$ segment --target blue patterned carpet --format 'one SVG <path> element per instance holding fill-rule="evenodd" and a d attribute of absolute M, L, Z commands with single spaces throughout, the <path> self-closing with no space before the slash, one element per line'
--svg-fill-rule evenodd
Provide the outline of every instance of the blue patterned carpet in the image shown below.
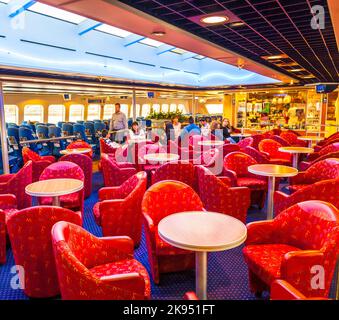
<path fill-rule="evenodd" d="M 209 254 L 208 263 L 208 295 L 210 299 L 223 300 L 252 300 L 257 298 L 249 292 L 247 273 L 247 267 L 243 259 L 242 246 L 228 251 Z M 161 275 L 161 282 L 159 286 L 152 283 L 152 299 L 156 300 L 160 299 L 164 300 L 169 299 L 181 299 L 186 291 L 194 291 L 195 287 L 195 272 L 193 271 L 181 272 Z M 12 252 L 9 248 L 7 251 L 7 263 L 0 267 L 0 300 L 5 300 L 28 299 L 20 289 L 14 290 L 9 286 L 13 275 L 10 271 L 14 263 Z M 102 179 L 101 174 L 97 172 L 93 176 L 93 192 L 90 198 L 85 200 L 84 228 L 97 236 L 102 236 L 101 232 L 101 228 L 96 225 L 92 213 L 92 207 L 97 201 L 97 191 L 102 185 Z M 149 270 L 145 240 L 144 235 L 140 246 L 135 252 L 135 258 L 138 260 Z M 265 219 L 265 213 L 261 212 L 250 211 L 248 215 L 248 222 Z M 262 299 L 267 299 L 268 295 L 264 295 Z"/>

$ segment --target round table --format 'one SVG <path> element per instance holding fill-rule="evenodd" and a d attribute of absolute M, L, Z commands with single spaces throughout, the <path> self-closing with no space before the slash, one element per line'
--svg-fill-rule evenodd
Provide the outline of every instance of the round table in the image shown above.
<path fill-rule="evenodd" d="M 268 182 L 267 205 L 267 220 L 273 219 L 273 213 L 275 180 L 276 177 L 290 177 L 294 176 L 298 174 L 298 170 L 295 168 L 281 165 L 269 164 L 255 164 L 257 165 L 252 165 L 248 167 L 248 171 L 254 174 L 268 177 Z"/>
<path fill-rule="evenodd" d="M 60 153 L 64 155 L 75 154 L 82 154 L 89 153 L 93 150 L 89 148 L 76 148 L 74 149 L 65 149 L 60 151 Z"/>
<path fill-rule="evenodd" d="M 221 213 L 198 211 L 176 213 L 163 218 L 158 225 L 158 232 L 160 237 L 165 241 L 175 247 L 187 250 L 191 250 L 196 252 L 196 292 L 199 299 L 207 300 L 207 253 L 210 252 L 222 251 L 234 248 L 240 245 L 246 240 L 247 234 L 246 226 L 240 221 L 230 216 Z"/>
<path fill-rule="evenodd" d="M 312 147 L 312 143 L 315 142 L 320 141 L 324 139 L 323 137 L 315 136 L 298 136 L 298 139 L 304 141 L 308 141 L 308 147 L 310 148 Z"/>
<path fill-rule="evenodd" d="M 148 161 L 159 162 L 161 163 L 166 162 L 174 161 L 179 159 L 179 155 L 178 154 L 168 153 L 151 153 L 144 155 L 144 160 Z"/>
<path fill-rule="evenodd" d="M 309 133 L 314 133 L 318 135 L 319 136 L 322 134 L 326 134 L 327 132 L 328 131 L 324 131 L 312 130 L 308 130 L 306 131 L 307 135 Z"/>
<path fill-rule="evenodd" d="M 84 185 L 83 181 L 75 179 L 68 179 L 62 178 L 64 179 L 51 179 L 39 181 L 33 183 L 26 186 L 25 191 L 28 195 L 38 197 L 52 197 L 53 201 L 52 205 L 56 206 L 60 206 L 60 198 L 58 197 L 65 195 L 74 193 L 80 191 Z"/>
<path fill-rule="evenodd" d="M 201 140 L 203 141 L 198 141 L 198 145 L 203 146 L 209 146 L 211 147 L 220 146 L 224 145 L 224 141 L 216 140 Z"/>
<path fill-rule="evenodd" d="M 293 166 L 294 168 L 298 168 L 298 160 L 299 154 L 307 154 L 315 152 L 313 148 L 300 147 L 296 147 L 290 146 L 292 147 L 281 147 L 278 149 L 279 151 L 292 154 L 293 160 Z"/>

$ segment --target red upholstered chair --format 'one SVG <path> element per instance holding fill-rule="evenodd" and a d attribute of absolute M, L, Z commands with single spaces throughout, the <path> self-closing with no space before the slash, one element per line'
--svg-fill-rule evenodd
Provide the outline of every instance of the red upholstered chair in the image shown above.
<path fill-rule="evenodd" d="M 158 224 L 163 218 L 174 213 L 185 211 L 199 211 L 203 210 L 203 206 L 199 197 L 192 188 L 182 182 L 169 180 L 159 182 L 151 186 L 145 193 L 142 203 L 142 211 L 144 218 L 144 223 L 149 261 L 153 280 L 158 285 L 161 273 L 180 271 L 194 268 L 195 257 L 193 252 L 173 247 L 161 239 L 158 234 Z"/>
<path fill-rule="evenodd" d="M 316 144 L 318 145 L 316 146 L 321 147 L 328 144 L 333 143 L 333 141 L 339 138 L 339 132 L 335 132 L 337 133 L 334 133 L 328 137 L 321 141 Z"/>
<path fill-rule="evenodd" d="M 331 144 L 338 143 L 339 143 L 339 137 L 337 137 L 337 138 L 329 140 L 325 142 L 321 145 L 317 144 L 319 145 L 314 146 L 314 151 L 317 152 L 318 152 L 325 147 Z"/>
<path fill-rule="evenodd" d="M 288 145 L 294 146 L 307 147 L 307 141 L 303 141 L 298 139 L 298 135 L 291 131 L 283 131 L 282 133 L 281 131 L 280 137 L 287 141 L 290 144 Z"/>
<path fill-rule="evenodd" d="M 93 164 L 91 159 L 87 156 L 83 154 L 68 154 L 70 155 L 65 155 L 60 158 L 59 161 L 68 161 L 76 164 L 83 170 L 84 174 L 84 194 L 85 198 L 89 197 L 91 195 L 92 189 L 92 182 Z"/>
<path fill-rule="evenodd" d="M 12 194 L 2 194 L 4 195 L 0 195 L 0 265 L 5 263 L 6 261 L 6 221 L 10 214 L 17 212 L 17 206 L 16 197 Z"/>
<path fill-rule="evenodd" d="M 269 156 L 265 153 L 262 153 L 256 149 L 250 146 L 248 146 L 243 149 L 242 148 L 242 152 L 247 154 L 257 161 L 257 163 L 262 164 L 272 163 L 270 160 Z"/>
<path fill-rule="evenodd" d="M 249 269 L 249 279 L 251 291 L 257 294 L 269 289 L 274 280 L 280 279 L 285 280 L 297 288 L 306 296 L 312 296 L 327 297 L 337 261 L 339 238 L 339 212 L 333 205 L 320 201 L 305 201 L 297 204 L 285 210 L 272 220 L 251 223 L 247 225 L 247 236 L 246 245 L 243 251 L 244 257 Z M 312 288 L 312 279 L 315 275 L 311 268 L 317 265 L 324 268 L 324 287 L 318 286 Z"/>
<path fill-rule="evenodd" d="M 178 154 L 181 160 L 183 160 L 188 161 L 193 159 L 194 157 L 199 155 L 200 154 L 195 154 L 193 150 L 188 147 L 181 147 L 177 142 L 170 140 L 168 142 L 167 148 L 167 152 L 170 153 Z"/>
<path fill-rule="evenodd" d="M 299 163 L 299 170 L 302 171 L 306 171 L 308 168 L 316 163 L 329 158 L 339 158 L 339 151 L 335 152 L 334 152 L 323 155 L 319 157 L 312 161 L 303 161 Z"/>
<path fill-rule="evenodd" d="M 117 149 L 118 148 L 114 148 L 106 143 L 105 142 L 103 138 L 101 138 L 99 139 L 100 149 L 100 154 L 104 153 L 107 154 L 115 154 L 115 153 Z"/>
<path fill-rule="evenodd" d="M 114 160 L 110 156 L 106 154 L 102 154 L 101 160 L 101 164 L 105 187 L 109 187 L 118 186 L 120 185 L 133 175 L 137 173 L 137 171 L 135 168 L 129 167 L 124 168 L 120 168 Z"/>
<path fill-rule="evenodd" d="M 339 179 L 339 159 L 334 158 L 330 158 L 318 162 L 311 166 L 304 172 L 300 172 L 295 176 L 290 178 L 290 185 L 285 188 L 292 193 L 309 185 L 319 181 L 331 179 Z"/>
<path fill-rule="evenodd" d="M 280 136 L 278 135 L 274 135 L 269 139 L 271 139 L 281 144 L 281 146 L 290 146 L 290 143 L 286 140 Z"/>
<path fill-rule="evenodd" d="M 232 152 L 240 151 L 240 148 L 238 144 L 224 144 L 223 147 L 223 158 L 228 154 Z"/>
<path fill-rule="evenodd" d="M 339 198 L 338 194 L 339 186 L 339 178 L 337 179 L 332 179 L 320 181 L 311 184 L 299 189 L 291 195 L 288 195 L 280 191 L 276 191 L 274 195 L 274 207 L 275 215 L 277 215 L 284 210 L 293 205 L 299 202 L 310 200 L 319 200 L 327 202 L 332 204 L 339 209 Z"/>
<path fill-rule="evenodd" d="M 56 266 L 62 299 L 67 300 L 115 300 L 150 299 L 151 293 L 149 276 L 146 270 L 138 261 L 133 258 L 133 241 L 129 238 L 124 236 L 116 237 L 97 238 L 79 226 L 72 223 L 63 222 L 59 222 L 52 228 L 52 239 Z"/>
<path fill-rule="evenodd" d="M 31 160 L 33 165 L 32 170 L 32 181 L 34 182 L 38 181 L 41 174 L 44 169 L 51 164 L 55 162 L 55 157 L 51 156 L 41 156 L 33 151 L 27 147 L 23 147 L 22 152 L 23 159 L 24 163 L 26 163 Z"/>
<path fill-rule="evenodd" d="M 312 153 L 308 155 L 307 159 L 308 163 L 310 161 L 312 161 L 320 157 L 330 153 L 337 152 L 339 151 L 339 142 L 335 143 L 333 143 L 325 146 L 322 148 L 317 152 Z"/>
<path fill-rule="evenodd" d="M 251 174 L 253 173 L 248 172 L 248 166 L 258 164 L 252 157 L 244 153 L 240 152 L 234 152 L 227 155 L 224 159 L 224 169 L 223 174 L 231 179 L 232 187 L 246 187 L 250 188 L 251 192 L 251 205 L 257 204 L 261 209 L 264 205 L 266 192 L 267 192 L 267 178 L 262 176 Z"/>
<path fill-rule="evenodd" d="M 121 185 L 117 187 L 111 187 L 101 188 L 99 191 L 99 201 L 93 208 L 93 213 L 97 224 L 102 227 L 103 236 L 120 236 L 125 235 L 130 237 L 134 242 L 135 246 L 139 245 L 141 237 L 142 218 L 141 211 L 141 201 L 146 190 L 147 180 L 147 174 L 144 172 L 138 172 L 127 180 Z"/>
<path fill-rule="evenodd" d="M 253 139 L 252 137 L 248 137 L 246 138 L 241 140 L 236 144 L 241 148 L 239 149 L 243 149 L 248 146 L 252 146 L 253 144 Z"/>
<path fill-rule="evenodd" d="M 66 149 L 70 149 L 87 148 L 92 150 L 88 153 L 85 154 L 92 159 L 93 155 L 93 153 L 91 145 L 86 142 L 82 140 L 76 140 L 78 141 L 71 142 L 66 148 Z"/>
<path fill-rule="evenodd" d="M 270 160 L 274 161 L 274 163 L 278 164 L 287 165 L 291 165 L 291 154 L 282 152 L 281 153 L 278 149 L 283 146 L 278 142 L 274 140 L 270 139 L 264 139 L 259 143 L 258 147 L 260 152 L 264 152 L 268 154 L 270 158 Z"/>
<path fill-rule="evenodd" d="M 258 146 L 261 140 L 262 140 L 266 137 L 262 134 L 255 134 L 257 135 L 252 135 L 253 142 L 252 145 L 253 148 L 258 149 Z"/>
<path fill-rule="evenodd" d="M 17 200 L 17 205 L 18 209 L 21 209 L 32 206 L 31 196 L 27 195 L 25 191 L 26 186 L 32 183 L 32 161 L 28 161 L 17 173 L 13 174 L 6 174 L 0 175 L 0 194 L 14 194 Z"/>
<path fill-rule="evenodd" d="M 284 280 L 276 280 L 272 283 L 270 293 L 270 299 L 273 300 L 328 300 L 328 299 L 321 297 L 307 297 L 294 287 L 286 281 Z"/>
<path fill-rule="evenodd" d="M 230 187 L 230 180 L 227 178 L 220 178 L 212 175 L 208 169 L 201 166 L 195 166 L 198 184 L 199 195 L 205 209 L 209 211 L 224 213 L 240 220 L 245 223 L 246 221 L 247 211 L 250 205 L 250 189 L 246 187 Z"/>
<path fill-rule="evenodd" d="M 51 236 L 51 230 L 54 224 L 59 221 L 67 221 L 78 224 L 82 223 L 80 212 L 74 212 L 65 208 L 48 206 L 40 206 L 24 209 L 10 215 L 7 221 L 7 227 L 14 256 L 15 264 L 24 267 L 24 291 L 27 296 L 34 298 L 54 297 L 60 293 L 53 255 Z"/>
<path fill-rule="evenodd" d="M 44 180 L 55 179 L 67 178 L 76 179 L 80 180 L 84 182 L 85 180 L 84 175 L 84 171 L 76 164 L 72 162 L 66 161 L 59 161 L 59 162 L 52 164 L 44 170 L 40 177 L 40 181 Z M 60 196 L 60 201 L 61 207 L 74 210 L 83 212 L 84 208 L 84 188 L 77 192 L 71 194 Z M 39 199 L 40 205 L 52 205 L 52 198 L 48 197 L 43 197 Z"/>
<path fill-rule="evenodd" d="M 152 184 L 165 180 L 174 180 L 183 182 L 195 189 L 195 185 L 194 166 L 190 162 L 186 161 L 176 161 L 172 162 L 169 162 L 162 165 L 158 168 L 152 172 Z"/>

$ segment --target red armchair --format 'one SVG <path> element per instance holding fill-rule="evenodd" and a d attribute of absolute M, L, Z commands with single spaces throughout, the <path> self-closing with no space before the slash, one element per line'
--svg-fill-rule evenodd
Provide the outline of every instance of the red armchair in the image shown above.
<path fill-rule="evenodd" d="M 247 239 L 243 254 L 249 270 L 249 279 L 251 291 L 258 294 L 270 288 L 274 280 L 280 279 L 285 280 L 297 288 L 306 296 L 312 296 L 327 297 L 337 261 L 339 238 L 339 212 L 333 205 L 320 201 L 305 201 L 297 204 L 285 210 L 272 220 L 251 223 L 247 225 Z M 312 278 L 315 276 L 311 269 L 316 265 L 323 267 L 324 273 L 323 286 L 312 287 Z"/>
<path fill-rule="evenodd" d="M 83 170 L 84 174 L 84 197 L 87 198 L 91 195 L 92 189 L 92 183 L 93 165 L 92 160 L 87 156 L 83 154 L 68 154 L 70 155 L 65 155 L 60 158 L 59 161 L 68 161 L 76 164 Z"/>
<path fill-rule="evenodd" d="M 28 161 L 17 173 L 13 174 L 6 174 L 0 175 L 0 194 L 12 194 L 16 196 L 18 209 L 21 209 L 32 206 L 31 196 L 27 195 L 25 191 L 26 186 L 32 182 L 32 161 Z"/>
<path fill-rule="evenodd" d="M 220 178 L 212 175 L 208 169 L 201 166 L 195 166 L 198 182 L 198 186 L 200 199 L 201 199 L 205 209 L 209 211 L 224 213 L 234 217 L 245 223 L 246 221 L 247 211 L 250 205 L 250 189 L 246 187 L 230 187 L 230 180 L 227 178 Z"/>
<path fill-rule="evenodd" d="M 339 138 L 339 132 L 335 132 L 337 133 L 334 133 L 325 139 L 317 143 L 317 146 L 321 148 L 321 147 L 330 143 L 333 143 L 333 141 Z"/>
<path fill-rule="evenodd" d="M 84 173 L 82 169 L 76 164 L 72 162 L 66 161 L 60 161 L 51 165 L 44 170 L 40 177 L 40 180 L 44 180 L 65 178 L 69 178 L 76 179 L 80 180 L 84 182 Z M 81 211 L 83 214 L 84 208 L 84 188 L 77 192 L 71 194 L 60 196 L 60 201 L 61 207 L 69 209 L 76 211 Z M 40 205 L 52 205 L 52 198 L 48 197 L 43 197 L 39 199 Z"/>
<path fill-rule="evenodd" d="M 281 131 L 280 137 L 287 141 L 291 146 L 294 146 L 307 147 L 307 141 L 303 141 L 298 139 L 298 135 L 290 131 L 283 131 L 282 133 Z"/>
<path fill-rule="evenodd" d="M 186 184 L 195 189 L 195 183 L 194 166 L 190 162 L 184 161 L 176 161 L 174 162 L 169 162 L 162 165 L 158 168 L 152 172 L 152 184 L 165 180 L 173 180 L 180 181 Z"/>
<path fill-rule="evenodd" d="M 73 142 L 72 142 L 65 148 L 68 149 L 72 149 L 85 148 L 90 149 L 92 150 L 88 153 L 85 154 L 88 156 L 91 160 L 93 156 L 93 153 L 91 145 L 86 142 L 82 140 L 78 140 Z"/>
<path fill-rule="evenodd" d="M 222 149 L 217 148 L 213 148 L 208 150 L 201 153 L 199 157 L 196 158 L 191 161 L 194 165 L 201 165 L 207 168 L 215 175 L 221 175 L 223 171 L 223 166 Z"/>
<path fill-rule="evenodd" d="M 133 175 L 137 173 L 136 169 L 132 167 L 122 167 L 120 168 L 117 164 L 114 159 L 107 154 L 102 154 L 101 159 L 101 165 L 104 181 L 104 183 L 105 187 L 109 187 L 118 186 L 120 185 Z"/>
<path fill-rule="evenodd" d="M 291 195 L 288 195 L 280 191 L 276 191 L 274 195 L 274 206 L 275 216 L 289 207 L 297 203 L 308 200 L 319 200 L 327 202 L 332 204 L 339 209 L 339 198 L 338 194 L 339 186 L 339 178 L 337 179 L 333 179 L 316 182 L 300 189 L 299 189 Z"/>
<path fill-rule="evenodd" d="M 286 281 L 284 280 L 276 280 L 272 283 L 271 288 L 271 292 L 270 299 L 273 300 L 327 300 L 326 298 L 316 297 L 307 297 L 304 295 L 298 290 Z"/>
<path fill-rule="evenodd" d="M 224 144 L 223 147 L 223 158 L 228 154 L 232 152 L 240 151 L 240 148 L 238 144 Z"/>
<path fill-rule="evenodd" d="M 24 267 L 24 291 L 27 296 L 34 298 L 54 297 L 60 293 L 52 249 L 51 232 L 52 226 L 59 221 L 67 221 L 81 225 L 81 212 L 74 212 L 64 208 L 48 206 L 33 207 L 22 210 L 10 215 L 7 221 L 7 227 L 14 256 L 15 264 Z"/>
<path fill-rule="evenodd" d="M 326 141 L 322 144 L 321 145 L 319 144 L 315 146 L 314 145 L 314 150 L 315 152 L 319 152 L 322 149 L 331 144 L 338 143 L 339 143 L 339 137 L 336 137 L 338 138 L 328 140 Z M 319 141 L 322 142 L 324 141 Z"/>
<path fill-rule="evenodd" d="M 150 299 L 151 293 L 149 276 L 146 270 L 138 261 L 133 258 L 133 241 L 127 237 L 115 237 L 97 238 L 79 226 L 72 223 L 63 222 L 59 222 L 52 228 L 52 240 L 56 266 L 62 299 L 67 300 L 120 300 L 143 299 Z"/>
<path fill-rule="evenodd" d="M 304 187 L 319 181 L 331 179 L 339 179 L 339 159 L 330 158 L 318 162 L 311 166 L 304 172 L 300 172 L 295 176 L 290 178 L 290 185 L 285 188 L 291 193 L 295 192 L 300 189 L 304 188 Z"/>
<path fill-rule="evenodd" d="M 278 135 L 274 135 L 269 139 L 271 139 L 281 144 L 281 146 L 290 146 L 290 143 L 286 140 L 280 136 Z"/>
<path fill-rule="evenodd" d="M 248 137 L 246 138 L 241 140 L 236 144 L 238 145 L 240 149 L 244 149 L 245 147 L 252 146 L 253 144 L 253 139 L 252 137 Z"/>
<path fill-rule="evenodd" d="M 17 206 L 16 197 L 12 194 L 2 194 L 4 195 L 0 195 L 0 265 L 5 263 L 6 261 L 6 220 L 8 219 L 9 215 L 14 213 L 17 212 Z"/>
<path fill-rule="evenodd" d="M 23 147 L 22 152 L 23 159 L 24 163 L 26 163 L 31 160 L 32 162 L 32 182 L 34 182 L 38 181 L 41 174 L 44 169 L 51 164 L 55 162 L 55 157 L 51 156 L 41 156 L 33 151 L 27 147 Z"/>
<path fill-rule="evenodd" d="M 339 158 L 339 151 L 335 152 L 334 152 L 323 155 L 319 157 L 312 161 L 303 161 L 299 163 L 299 170 L 302 171 L 306 171 L 308 168 L 316 163 L 329 158 Z"/>
<path fill-rule="evenodd" d="M 291 154 L 282 152 L 281 153 L 278 149 L 283 146 L 278 142 L 274 140 L 270 139 L 264 139 L 259 143 L 258 147 L 260 152 L 264 152 L 269 155 L 271 161 L 275 161 L 273 162 L 277 164 L 287 165 L 291 165 Z"/>
<path fill-rule="evenodd" d="M 339 142 L 331 144 L 330 144 L 322 148 L 317 152 L 312 153 L 308 155 L 307 160 L 308 161 L 312 161 L 324 155 L 335 152 L 339 152 Z"/>
<path fill-rule="evenodd" d="M 199 197 L 192 188 L 181 182 L 168 180 L 159 182 L 151 186 L 145 193 L 142 203 L 142 211 L 144 218 L 144 223 L 149 262 L 150 264 L 152 277 L 155 283 L 159 283 L 161 273 L 175 272 L 194 268 L 195 260 L 194 253 L 189 251 L 173 247 L 161 239 L 158 234 L 158 224 L 163 218 L 174 213 L 185 211 L 199 211 L 203 210 L 203 206 Z"/>
<path fill-rule="evenodd" d="M 100 138 L 99 140 L 100 150 L 100 154 L 104 153 L 107 154 L 115 154 L 115 153 L 117 149 L 118 148 L 115 148 L 107 144 L 104 140 L 104 138 Z"/>
<path fill-rule="evenodd" d="M 134 242 L 135 246 L 139 245 L 141 237 L 142 218 L 141 209 L 141 204 L 143 196 L 146 190 L 147 180 L 147 174 L 144 172 L 138 172 L 127 180 L 121 185 L 117 187 L 111 187 L 101 188 L 99 191 L 99 201 L 93 208 L 93 213 L 97 224 L 102 227 L 103 236 L 120 236 L 125 235 L 130 237 Z"/>
<path fill-rule="evenodd" d="M 248 166 L 253 165 L 258 163 L 252 157 L 244 153 L 240 152 L 233 152 L 224 157 L 224 170 L 223 174 L 231 179 L 231 183 L 232 187 L 248 187 L 251 191 L 251 205 L 257 204 L 259 208 L 263 208 L 265 200 L 265 196 L 267 191 L 267 178 L 253 174 L 248 171 Z"/>
<path fill-rule="evenodd" d="M 253 148 L 258 149 L 258 146 L 260 142 L 261 141 L 266 137 L 262 134 L 255 134 L 257 135 L 252 135 L 253 142 L 252 145 Z"/>

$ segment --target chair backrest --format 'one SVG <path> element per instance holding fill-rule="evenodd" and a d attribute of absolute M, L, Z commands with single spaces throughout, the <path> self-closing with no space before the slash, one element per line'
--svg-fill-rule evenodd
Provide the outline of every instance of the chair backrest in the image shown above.
<path fill-rule="evenodd" d="M 328 145 L 327 145 L 324 147 L 319 151 L 319 155 L 326 155 L 326 154 L 339 151 L 339 142 L 335 142 L 337 143 L 332 143 Z"/>
<path fill-rule="evenodd" d="M 290 145 L 293 145 L 299 142 L 301 140 L 298 140 L 298 136 L 294 133 L 290 131 L 283 131 L 282 133 L 281 131 L 280 137 L 287 141 Z"/>
<path fill-rule="evenodd" d="M 85 129 L 87 130 L 92 134 L 96 133 L 95 132 L 94 127 L 94 122 L 88 121 L 87 121 L 83 124 L 85 125 Z"/>
<path fill-rule="evenodd" d="M 242 149 L 248 146 L 252 146 L 253 142 L 253 138 L 252 137 L 248 137 L 246 138 L 241 140 L 236 144 Z"/>
<path fill-rule="evenodd" d="M 276 135 L 273 135 L 271 138 L 271 139 L 276 141 L 276 142 L 280 143 L 281 146 L 290 146 L 290 143 L 286 140 L 280 136 Z"/>
<path fill-rule="evenodd" d="M 240 151 L 240 148 L 238 144 L 224 144 L 223 147 L 223 156 L 225 156 L 230 153 L 233 152 Z"/>
<path fill-rule="evenodd" d="M 145 193 L 142 203 L 142 212 L 149 215 L 153 220 L 155 225 L 158 225 L 162 218 L 163 218 L 174 213 L 186 211 L 199 211 L 203 210 L 203 205 L 197 193 L 188 185 L 178 181 L 168 180 L 159 182 L 151 186 Z"/>
<path fill-rule="evenodd" d="M 53 253 L 51 237 L 51 230 L 54 224 L 59 221 L 67 221 L 81 225 L 81 214 L 61 207 L 39 206 L 25 209 L 10 215 L 7 222 L 7 226 L 16 265 L 22 266 L 24 270 L 25 292 L 29 297 L 34 297 L 38 298 L 55 296 L 60 293 Z"/>
<path fill-rule="evenodd" d="M 105 125 L 103 122 L 94 122 L 94 130 L 95 132 L 104 130 L 106 126 Z"/>
<path fill-rule="evenodd" d="M 77 179 L 83 181 L 84 181 L 84 173 L 81 167 L 78 165 L 72 162 L 66 161 L 61 161 L 53 163 L 52 164 L 45 168 L 41 175 L 40 176 L 39 180 L 55 179 L 62 178 L 68 178 Z"/>
<path fill-rule="evenodd" d="M 174 162 L 169 162 L 162 165 L 156 169 L 153 178 L 153 182 L 157 182 L 165 180 L 171 180 L 180 181 L 194 188 L 194 166 L 190 163 L 186 161 L 176 161 Z"/>
<path fill-rule="evenodd" d="M 73 125 L 69 123 L 63 123 L 62 126 L 62 131 L 67 135 L 73 135 Z"/>
<path fill-rule="evenodd" d="M 258 149 L 259 147 L 259 151 L 268 153 L 270 156 L 270 157 L 274 159 L 275 158 L 287 159 L 287 160 L 291 158 L 290 154 L 281 152 L 278 149 L 283 146 L 278 142 L 274 140 L 270 139 L 263 139 L 259 144 Z"/>
<path fill-rule="evenodd" d="M 111 180 L 113 179 L 120 174 L 120 170 L 119 168 L 113 159 L 107 154 L 103 153 L 102 155 L 101 153 L 101 165 L 104 182 L 105 186 L 110 186 L 111 184 Z"/>
<path fill-rule="evenodd" d="M 143 171 L 141 171 L 128 178 L 120 187 L 120 193 L 121 197 L 127 199 L 131 199 L 135 197 L 135 194 L 140 188 L 145 190 L 143 190 L 144 193 L 146 189 L 147 179 L 147 173 Z"/>
<path fill-rule="evenodd" d="M 334 230 L 339 233 L 339 211 L 331 204 L 321 201 L 315 200 L 311 200 L 298 203 L 281 212 L 274 220 L 275 230 L 276 230 L 275 235 L 277 243 L 282 243 L 294 246 L 303 250 L 324 250 L 324 245 L 330 238 L 330 233 Z M 334 247 L 339 243 L 333 243 Z"/>
<path fill-rule="evenodd" d="M 8 137 L 14 137 L 16 143 L 18 144 L 19 142 L 19 127 L 9 127 L 7 130 Z"/>
<path fill-rule="evenodd" d="M 92 189 L 92 179 L 93 167 L 92 160 L 87 156 L 83 154 L 70 154 L 62 156 L 59 160 L 60 161 L 66 161 L 74 163 L 78 165 L 83 170 L 84 174 L 84 187 L 85 197 L 89 197 L 91 195 Z"/>
<path fill-rule="evenodd" d="M 90 149 L 92 150 L 88 153 L 85 154 L 88 156 L 91 160 L 93 155 L 92 149 L 90 144 L 85 141 L 81 140 L 77 140 L 72 142 L 66 147 L 66 149 L 70 149 L 85 148 Z"/>
<path fill-rule="evenodd" d="M 257 135 L 252 135 L 253 142 L 252 145 L 253 148 L 258 149 L 258 146 L 261 140 L 262 140 L 266 137 L 262 134 L 255 134 Z"/>
<path fill-rule="evenodd" d="M 85 125 L 80 123 L 77 123 L 73 125 L 73 133 L 76 134 L 80 135 L 80 138 L 83 140 L 87 142 L 86 131 Z"/>
<path fill-rule="evenodd" d="M 48 134 L 50 138 L 55 137 L 61 137 L 61 128 L 56 126 L 49 126 L 48 129 Z"/>
<path fill-rule="evenodd" d="M 304 174 L 305 179 L 310 183 L 323 180 L 331 179 L 335 179 L 339 178 L 339 159 L 335 158 L 330 158 L 320 161 L 316 162 L 307 169 Z"/>
<path fill-rule="evenodd" d="M 19 136 L 20 140 L 33 140 L 37 139 L 33 136 L 33 130 L 29 128 L 22 126 L 19 129 Z"/>
<path fill-rule="evenodd" d="M 237 175 L 237 177 L 241 177 L 248 176 L 251 174 L 248 171 L 248 166 L 252 165 L 257 164 L 257 161 L 249 155 L 245 153 L 241 152 L 233 152 L 225 156 L 224 161 L 224 168 L 230 170 L 234 171 Z"/>
<path fill-rule="evenodd" d="M 268 157 L 267 156 L 256 149 L 250 146 L 247 146 L 241 151 L 249 155 L 254 159 L 260 164 L 268 163 L 269 161 Z"/>
<path fill-rule="evenodd" d="M 48 138 L 48 126 L 44 125 L 39 125 L 36 127 L 36 131 L 37 135 L 40 139 L 44 139 Z"/>

